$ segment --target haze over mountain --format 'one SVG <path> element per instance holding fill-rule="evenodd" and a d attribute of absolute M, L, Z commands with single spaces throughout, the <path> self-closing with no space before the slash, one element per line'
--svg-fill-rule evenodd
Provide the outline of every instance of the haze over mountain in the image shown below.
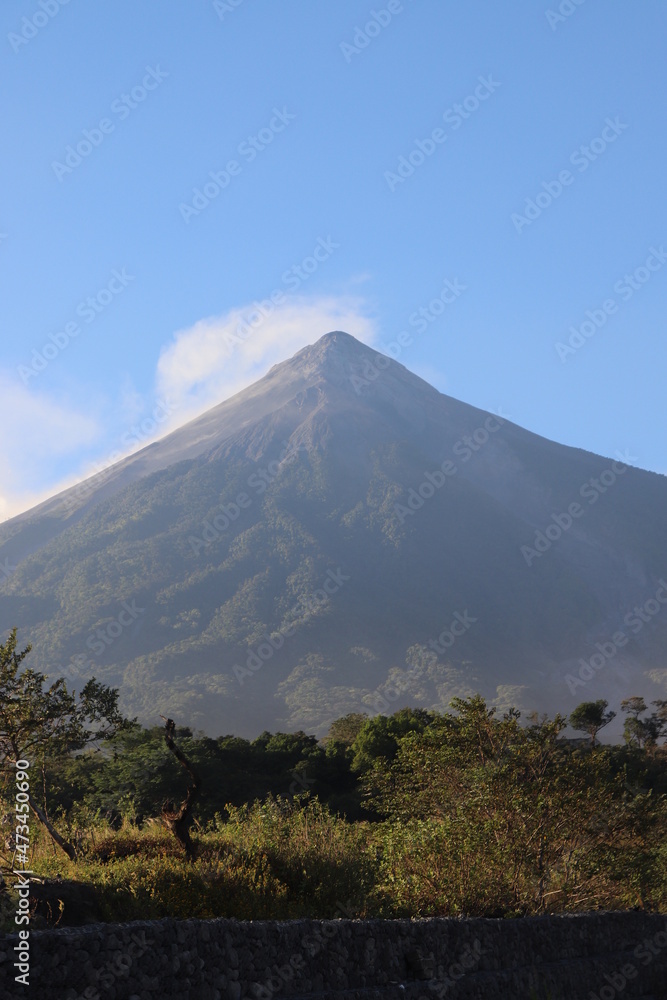
<path fill-rule="evenodd" d="M 350 711 L 391 711 L 406 704 L 445 709 L 453 696 L 480 692 L 501 709 L 571 710 L 579 701 L 642 693 L 648 698 L 667 697 L 667 669 L 663 653 L 667 631 L 667 523 L 667 478 L 551 441 L 440 393 L 404 367 L 337 331 L 271 369 L 260 381 L 111 469 L 0 525 L 0 623 L 3 633 L 17 624 L 20 642 L 34 644 L 29 664 L 53 676 L 63 674 L 78 686 L 91 675 L 120 688 L 122 707 L 148 724 L 158 723 L 160 713 L 213 734 L 301 728 L 322 734 L 333 719 Z"/>

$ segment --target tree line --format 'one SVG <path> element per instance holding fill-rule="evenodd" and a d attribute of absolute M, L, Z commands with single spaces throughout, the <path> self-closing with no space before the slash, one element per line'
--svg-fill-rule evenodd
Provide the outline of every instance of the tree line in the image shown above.
<path fill-rule="evenodd" d="M 31 648 L 18 649 L 15 628 L 0 649 L 0 770 L 6 802 L 10 799 L 15 762 L 27 758 L 31 765 L 30 808 L 69 858 L 77 857 L 76 829 L 98 816 L 113 826 L 129 819 L 137 826 L 157 816 L 175 833 L 188 856 L 196 857 L 198 834 L 216 824 L 238 821 L 239 809 L 266 802 L 289 816 L 315 801 L 333 817 L 380 830 L 385 876 L 400 861 L 401 874 L 392 891 L 399 894 L 392 904 L 423 913 L 437 880 L 475 881 L 476 891 L 505 911 L 508 899 L 532 900 L 538 910 L 556 897 L 580 903 L 604 874 L 605 884 L 623 884 L 623 897 L 637 905 L 655 906 L 667 898 L 667 747 L 667 700 L 646 703 L 637 695 L 624 700 L 620 707 L 625 716 L 623 745 L 601 745 L 598 734 L 616 716 L 604 700 L 582 703 L 568 716 L 531 715 L 524 721 L 514 708 L 501 716 L 479 696 L 454 700 L 448 714 L 406 707 L 389 716 L 352 713 L 336 720 L 323 740 L 305 733 L 263 733 L 252 741 L 227 734 L 214 740 L 173 723 L 146 729 L 119 713 L 118 692 L 91 679 L 77 697 L 61 678 L 54 682 L 23 664 Z M 566 738 L 568 723 L 582 738 Z M 194 842 L 188 835 L 194 821 Z"/>

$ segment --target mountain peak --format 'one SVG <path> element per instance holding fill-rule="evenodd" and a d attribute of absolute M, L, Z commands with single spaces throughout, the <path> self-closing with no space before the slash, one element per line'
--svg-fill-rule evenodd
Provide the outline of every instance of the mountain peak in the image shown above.
<path fill-rule="evenodd" d="M 368 345 L 346 332 L 337 330 L 321 336 L 316 342 L 301 349 L 292 358 L 273 367 L 269 373 L 269 378 L 296 378 L 313 386 L 336 388 L 359 402 L 362 396 L 368 404 L 372 399 L 396 406 L 400 410 L 411 408 L 418 399 L 420 405 L 427 400 L 444 399 L 438 390 L 378 348 Z"/>
<path fill-rule="evenodd" d="M 349 349 L 354 345 L 362 345 L 359 340 L 347 332 L 338 330 L 329 332 L 320 337 L 313 346 L 318 347 L 329 348 Z"/>
<path fill-rule="evenodd" d="M 332 331 L 325 334 L 314 343 L 297 352 L 287 363 L 299 366 L 332 362 L 353 364 L 366 363 L 376 356 L 377 352 L 348 333 L 343 331 Z"/>
<path fill-rule="evenodd" d="M 361 377 L 364 369 L 368 369 L 377 357 L 382 355 L 347 332 L 338 330 L 326 333 L 315 342 L 304 347 L 290 358 L 273 366 L 268 373 L 268 378 L 298 378 L 317 383 L 321 380 L 351 389 L 354 377 Z M 386 358 L 386 363 L 381 361 L 381 367 L 385 368 L 393 362 Z"/>

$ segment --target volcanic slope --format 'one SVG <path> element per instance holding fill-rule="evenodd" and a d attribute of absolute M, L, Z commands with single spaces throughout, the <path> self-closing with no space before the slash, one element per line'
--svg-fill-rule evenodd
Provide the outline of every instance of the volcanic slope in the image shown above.
<path fill-rule="evenodd" d="M 90 675 L 120 688 L 122 708 L 152 725 L 161 713 L 214 735 L 301 728 L 322 734 L 334 718 L 351 711 L 391 711 L 406 704 L 446 709 L 452 697 L 481 691 L 497 707 L 569 711 L 583 699 L 666 696 L 667 611 L 655 597 L 667 572 L 667 478 L 553 442 L 443 394 L 402 366 L 341 332 L 333 332 L 276 366 L 255 384 L 100 475 L 0 525 L 0 564 L 14 569 L 0 586 L 0 622 L 3 634 L 17 624 L 20 642 L 34 644 L 29 663 L 50 675 L 65 675 L 77 689 Z M 648 601 L 659 610 L 635 614 Z"/>

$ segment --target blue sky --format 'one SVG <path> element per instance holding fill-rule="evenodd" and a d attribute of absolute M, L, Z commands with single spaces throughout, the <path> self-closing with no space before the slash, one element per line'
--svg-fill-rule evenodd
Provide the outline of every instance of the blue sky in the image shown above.
<path fill-rule="evenodd" d="M 479 0 L 381 0 L 377 3 L 246 0 L 186 3 L 36 1 L 1 5 L 0 28 L 5 154 L 0 162 L 0 391 L 2 395 L 0 518 L 11 516 L 224 398 L 332 328 L 345 329 L 384 350 L 404 331 L 412 342 L 396 349 L 398 360 L 445 392 L 557 440 L 665 473 L 665 294 L 667 287 L 667 200 L 664 195 L 667 10 L 659 0 L 634 5 L 616 0 L 498 3 Z M 265 302 L 262 319 L 251 316 L 254 301 Z"/>

